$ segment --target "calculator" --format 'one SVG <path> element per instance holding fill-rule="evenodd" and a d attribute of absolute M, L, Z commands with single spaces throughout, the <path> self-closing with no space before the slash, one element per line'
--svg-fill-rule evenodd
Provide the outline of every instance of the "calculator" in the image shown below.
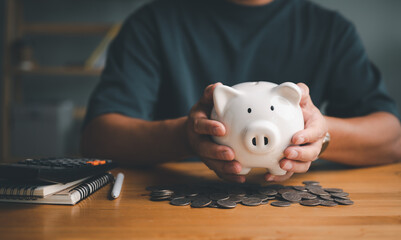
<path fill-rule="evenodd" d="M 91 158 L 43 158 L 39 159 L 27 159 L 16 163 L 0 164 L 0 178 L 10 179 L 16 181 L 20 180 L 23 181 L 41 181 L 59 183 L 65 183 L 73 181 L 98 174 L 103 173 L 116 167 L 116 163 L 111 160 L 107 160 Z"/>

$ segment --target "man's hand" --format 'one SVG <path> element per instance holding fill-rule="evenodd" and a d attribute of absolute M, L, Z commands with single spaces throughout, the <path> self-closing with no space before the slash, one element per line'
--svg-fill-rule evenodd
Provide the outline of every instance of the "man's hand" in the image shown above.
<path fill-rule="evenodd" d="M 235 159 L 234 151 L 230 148 L 226 146 L 216 144 L 211 141 L 210 136 L 224 136 L 226 132 L 225 126 L 220 122 L 209 119 L 210 114 L 213 107 L 213 92 L 218 83 L 207 86 L 202 97 L 192 108 L 188 117 L 186 131 L 190 146 L 196 155 L 200 156 L 203 162 L 221 178 L 232 181 L 239 182 L 245 182 L 245 176 L 237 175 L 241 170 L 241 164 L 233 159 Z"/>
<path fill-rule="evenodd" d="M 309 88 L 303 83 L 296 84 L 302 89 L 302 96 L 300 104 L 303 114 L 305 125 L 305 129 L 298 132 L 292 137 L 292 143 L 300 146 L 290 146 L 284 150 L 284 158 L 280 162 L 280 167 L 288 172 L 284 175 L 278 176 L 267 174 L 265 176 L 266 181 L 283 181 L 288 179 L 295 173 L 304 173 L 309 169 L 311 162 L 317 159 L 322 147 L 323 139 L 328 131 L 328 127 L 325 119 L 317 107 L 313 103 L 309 94 Z"/>

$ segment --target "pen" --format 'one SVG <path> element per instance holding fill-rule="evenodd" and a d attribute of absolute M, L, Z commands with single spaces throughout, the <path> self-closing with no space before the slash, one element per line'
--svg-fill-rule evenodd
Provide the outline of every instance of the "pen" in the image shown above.
<path fill-rule="evenodd" d="M 119 197 L 121 191 L 124 178 L 124 174 L 122 173 L 118 173 L 114 184 L 112 189 L 111 194 L 112 198 L 115 199 Z"/>

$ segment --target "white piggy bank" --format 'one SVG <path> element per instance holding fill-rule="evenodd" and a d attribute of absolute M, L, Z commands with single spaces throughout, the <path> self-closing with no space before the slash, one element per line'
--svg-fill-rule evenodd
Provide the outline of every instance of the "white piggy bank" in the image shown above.
<path fill-rule="evenodd" d="M 217 143 L 231 147 L 234 151 L 236 160 L 242 165 L 242 170 L 239 174 L 246 175 L 252 168 L 257 167 L 267 168 L 270 173 L 274 175 L 283 175 L 287 172 L 279 167 L 279 162 L 284 156 L 283 152 L 291 143 L 292 136 L 297 132 L 304 129 L 304 123 L 302 111 L 299 105 L 302 94 L 300 88 L 296 84 L 288 82 L 279 85 L 268 82 L 246 82 L 230 87 L 221 84 L 214 89 L 214 107 L 212 111 L 211 118 L 221 122 L 226 126 L 226 134 L 222 137 L 213 137 Z"/>

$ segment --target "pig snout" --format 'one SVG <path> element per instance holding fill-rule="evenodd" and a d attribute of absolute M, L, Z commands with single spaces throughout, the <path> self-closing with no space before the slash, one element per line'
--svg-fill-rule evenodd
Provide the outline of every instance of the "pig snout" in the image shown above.
<path fill-rule="evenodd" d="M 247 149 L 251 152 L 257 154 L 264 154 L 274 149 L 276 144 L 280 142 L 279 136 L 279 131 L 277 127 L 271 123 L 267 121 L 256 121 L 258 122 L 253 122 L 245 129 L 244 134 L 244 143 Z"/>

